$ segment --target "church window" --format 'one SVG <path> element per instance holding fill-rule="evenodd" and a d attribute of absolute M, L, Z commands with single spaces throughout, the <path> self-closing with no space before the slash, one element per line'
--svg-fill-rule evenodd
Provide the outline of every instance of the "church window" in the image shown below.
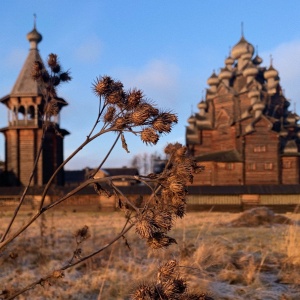
<path fill-rule="evenodd" d="M 257 153 L 264 152 L 266 152 L 266 146 L 264 145 L 256 145 L 255 147 L 254 145 L 253 151 Z"/>
<path fill-rule="evenodd" d="M 33 120 L 35 115 L 35 109 L 33 105 L 30 105 L 27 110 L 27 114 L 28 114 L 27 118 L 30 120 Z"/>
<path fill-rule="evenodd" d="M 272 170 L 273 168 L 273 163 L 270 163 L 268 162 L 264 164 L 264 169 L 267 170 Z"/>
<path fill-rule="evenodd" d="M 226 170 L 233 170 L 234 168 L 234 164 L 232 163 L 227 163 L 226 166 Z"/>
<path fill-rule="evenodd" d="M 283 167 L 284 169 L 288 169 L 292 168 L 292 161 L 284 161 L 283 163 Z"/>
<path fill-rule="evenodd" d="M 256 170 L 256 164 L 254 163 L 249 163 L 248 166 L 248 170 Z"/>

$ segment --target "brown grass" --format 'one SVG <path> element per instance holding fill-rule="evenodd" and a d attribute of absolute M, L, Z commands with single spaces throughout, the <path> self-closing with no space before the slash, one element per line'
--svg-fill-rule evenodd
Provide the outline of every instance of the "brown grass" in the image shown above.
<path fill-rule="evenodd" d="M 118 244 L 65 273 L 65 277 L 52 282 L 48 282 L 16 299 L 130 299 L 130 293 L 139 282 L 147 282 L 155 276 L 159 264 L 166 260 L 180 258 L 181 271 L 187 278 L 191 290 L 210 292 L 215 299 L 300 299 L 300 231 L 298 225 L 271 224 L 255 227 L 242 227 L 228 226 L 229 222 L 237 219 L 242 214 L 190 212 L 184 219 L 178 219 L 171 234 L 179 243 L 166 250 L 155 251 L 147 249 L 144 241 L 140 240 L 133 231 L 126 236 L 129 247 L 125 245 L 125 240 L 120 240 Z M 82 251 L 84 255 L 106 243 L 120 231 L 125 221 L 123 214 L 119 213 L 66 212 L 56 211 L 47 214 L 0 254 L 0 293 L 16 288 L 20 288 L 66 263 L 66 258 L 71 259 L 76 248 L 75 232 L 86 224 L 89 228 L 91 237 L 81 244 Z M 2 213 L 0 227 L 2 231 L 11 213 Z M 287 214 L 290 220 L 300 220 L 299 215 Z M 24 212 L 20 219 L 27 217 Z"/>

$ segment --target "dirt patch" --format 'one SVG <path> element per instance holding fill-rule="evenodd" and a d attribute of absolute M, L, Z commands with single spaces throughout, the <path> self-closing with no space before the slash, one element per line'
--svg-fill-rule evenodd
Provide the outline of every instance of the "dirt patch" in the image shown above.
<path fill-rule="evenodd" d="M 294 224 L 294 221 L 293 221 L 284 215 L 276 214 L 270 209 L 266 207 L 255 207 L 242 213 L 241 216 L 227 224 L 227 225 L 235 227 L 247 227 L 268 226 L 278 224 L 284 224 L 288 225 L 290 224 Z"/>

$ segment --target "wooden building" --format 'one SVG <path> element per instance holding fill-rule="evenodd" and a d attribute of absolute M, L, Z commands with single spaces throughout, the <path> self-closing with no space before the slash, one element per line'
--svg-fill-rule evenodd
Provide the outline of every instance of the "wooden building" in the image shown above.
<path fill-rule="evenodd" d="M 186 144 L 189 150 L 201 165 L 205 166 L 205 171 L 195 175 L 194 185 L 290 185 L 299 184 L 299 154 L 300 134 L 298 122 L 299 116 L 289 110 L 290 103 L 285 97 L 281 87 L 278 71 L 274 68 L 271 60 L 269 68 L 262 66 L 262 60 L 258 54 L 254 55 L 254 47 L 242 36 L 239 42 L 232 48 L 230 56 L 225 59 L 225 63 L 217 75 L 214 71 L 207 81 L 208 87 L 205 98 L 198 105 L 199 111 L 191 116 L 188 120 L 189 124 L 186 129 Z"/>
<path fill-rule="evenodd" d="M 27 36 L 30 46 L 29 53 L 21 71 L 10 94 L 1 98 L 0 102 L 6 106 L 8 110 L 8 126 L 0 129 L 5 137 L 5 166 L 0 179 L 0 185 L 27 185 L 41 142 L 43 128 L 42 119 L 45 102 L 41 89 L 37 82 L 32 79 L 31 74 L 33 63 L 36 61 L 42 61 L 37 47 L 42 38 L 41 34 L 36 29 L 36 25 L 34 28 Z M 58 114 L 52 121 L 54 126 L 50 126 L 45 135 L 42 151 L 32 183 L 36 186 L 45 184 L 53 173 L 63 160 L 63 138 L 69 132 L 59 127 L 59 111 L 68 103 L 63 99 L 59 97 Z M 63 169 L 55 179 L 55 183 L 62 186 L 64 182 Z"/>

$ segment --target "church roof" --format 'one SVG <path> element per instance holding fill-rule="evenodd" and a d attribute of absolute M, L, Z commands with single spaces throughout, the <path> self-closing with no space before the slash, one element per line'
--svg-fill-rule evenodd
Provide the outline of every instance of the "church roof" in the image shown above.
<path fill-rule="evenodd" d="M 30 50 L 26 60 L 16 81 L 11 92 L 10 96 L 36 96 L 41 95 L 42 92 L 40 87 L 37 82 L 33 79 L 31 74 L 33 65 L 35 61 L 40 61 L 42 64 L 42 60 L 39 53 L 38 48 L 38 44 L 42 39 L 42 35 L 37 31 L 36 27 L 36 23 L 34 20 L 34 27 L 32 31 L 27 34 L 27 38 L 30 43 Z"/>
<path fill-rule="evenodd" d="M 30 48 L 29 53 L 22 68 L 16 81 L 10 93 L 4 97 L 0 98 L 0 103 L 7 105 L 11 97 L 30 97 L 43 96 L 43 92 L 42 87 L 39 82 L 38 82 L 32 78 L 32 69 L 35 62 L 38 61 L 43 65 L 44 65 L 38 50 L 38 44 L 42 39 L 42 35 L 38 32 L 36 28 L 36 24 L 34 22 L 34 29 L 27 34 L 27 39 L 30 44 Z M 64 99 L 59 97 L 55 97 L 59 109 L 68 104 Z"/>
<path fill-rule="evenodd" d="M 39 52 L 37 49 L 31 49 L 17 79 L 10 94 L 10 96 L 37 96 L 42 94 L 41 88 L 37 82 L 37 81 L 33 80 L 32 75 L 31 77 L 32 67 L 35 61 L 39 61 L 42 62 Z"/>
<path fill-rule="evenodd" d="M 197 162 L 211 161 L 220 162 L 242 162 L 242 158 L 240 154 L 237 150 L 232 149 L 232 150 L 225 151 L 221 151 L 210 153 L 205 154 L 197 156 L 196 159 Z"/>

